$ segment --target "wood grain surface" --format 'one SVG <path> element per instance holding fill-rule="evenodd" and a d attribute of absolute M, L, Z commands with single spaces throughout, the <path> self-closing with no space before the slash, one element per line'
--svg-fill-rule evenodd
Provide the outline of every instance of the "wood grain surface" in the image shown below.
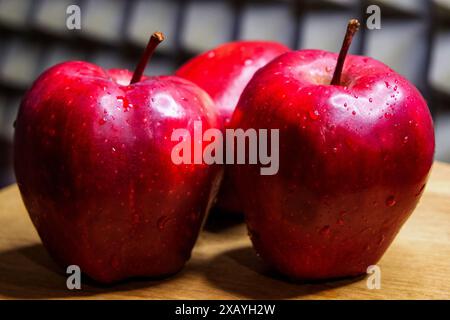
<path fill-rule="evenodd" d="M 196 245 L 191 258 L 184 270 L 172 277 L 162 280 L 136 279 L 105 287 L 83 280 L 82 290 L 72 292 L 66 288 L 66 278 L 64 272 L 53 263 L 40 241 L 23 205 L 17 186 L 13 185 L 0 191 L 0 299 L 37 298 L 150 299 L 335 299 L 450 299 L 450 165 L 435 162 L 430 180 L 419 205 L 378 265 L 381 269 L 381 289 L 367 289 L 366 277 L 319 283 L 292 283 L 273 273 L 260 261 L 253 251 L 244 225 L 239 219 L 216 216 L 209 220 Z"/>

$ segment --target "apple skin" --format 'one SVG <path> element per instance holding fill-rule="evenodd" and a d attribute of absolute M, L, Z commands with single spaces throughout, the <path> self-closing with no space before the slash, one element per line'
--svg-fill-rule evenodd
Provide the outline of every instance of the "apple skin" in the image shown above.
<path fill-rule="evenodd" d="M 243 202 L 248 230 L 255 249 L 267 263 L 290 278 L 308 280 L 336 278 L 364 274 L 369 266 L 377 263 L 417 204 L 427 181 L 433 159 L 435 143 L 432 119 L 427 104 L 417 89 L 404 78 L 382 63 L 367 57 L 349 55 L 346 59 L 340 86 L 329 85 L 337 58 L 337 54 L 316 50 L 304 50 L 283 54 L 258 71 L 243 92 L 231 122 L 233 128 L 280 129 L 279 151 L 280 159 L 279 173 L 272 176 L 261 176 L 257 165 L 235 165 L 230 172 Z"/>
<path fill-rule="evenodd" d="M 216 48 L 203 53 L 195 57 L 182 66 L 177 70 L 176 75 L 189 80 L 195 83 L 207 92 L 213 98 L 218 114 L 218 118 L 219 124 L 223 127 L 228 124 L 241 94 L 245 87 L 256 71 L 278 56 L 291 50 L 289 48 L 279 43 L 271 41 L 237 41 L 223 44 Z M 223 212 L 236 213 L 242 213 L 242 206 L 226 170 L 225 174 L 215 207 Z"/>
<path fill-rule="evenodd" d="M 192 120 L 202 120 L 204 130 L 217 126 L 213 102 L 204 91 L 189 81 L 173 76 L 145 77 L 139 82 L 129 85 L 132 74 L 126 70 L 106 71 L 95 65 L 84 62 L 67 62 L 52 67 L 38 78 L 23 99 L 16 123 L 14 147 L 16 177 L 25 205 L 44 245 L 55 260 L 64 267 L 74 264 L 80 266 L 82 272 L 99 282 L 108 283 L 135 276 L 158 277 L 172 274 L 180 270 L 189 258 L 214 192 L 217 188 L 220 170 L 217 166 L 195 165 L 174 165 L 171 160 L 171 151 L 174 144 L 171 140 L 172 129 L 185 128 L 193 134 Z"/>

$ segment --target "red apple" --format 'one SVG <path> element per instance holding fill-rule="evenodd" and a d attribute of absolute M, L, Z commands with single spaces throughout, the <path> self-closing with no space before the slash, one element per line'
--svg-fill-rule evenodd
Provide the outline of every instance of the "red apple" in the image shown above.
<path fill-rule="evenodd" d="M 383 63 L 364 56 L 346 55 L 352 34 L 360 23 L 351 19 L 340 57 L 333 53 L 317 50 L 302 50 L 283 54 L 257 72 L 242 94 L 231 123 L 233 128 L 280 129 L 279 173 L 272 176 L 262 176 L 255 165 L 232 166 L 231 173 L 243 201 L 250 236 L 256 250 L 264 260 L 284 274 L 297 279 L 320 279 L 349 276 L 365 273 L 368 266 L 377 263 L 417 204 L 424 189 L 433 159 L 435 145 L 432 119 L 425 100 L 413 85 Z"/>
<path fill-rule="evenodd" d="M 290 50 L 289 48 L 277 42 L 265 41 L 237 41 L 224 44 L 216 48 L 201 54 L 192 59 L 182 66 L 175 74 L 189 80 L 195 83 L 205 90 L 213 99 L 217 110 L 219 123 L 222 127 L 228 124 L 241 94 L 247 84 L 257 70 L 278 56 Z M 229 178 L 226 169 L 224 179 L 217 200 L 216 207 L 221 210 L 229 212 L 241 212 L 242 209 L 234 188 Z"/>
<path fill-rule="evenodd" d="M 187 128 L 191 133 L 193 120 L 201 120 L 204 129 L 217 126 L 213 103 L 204 91 L 189 81 L 173 76 L 149 77 L 141 76 L 145 66 L 156 45 L 162 40 L 162 34 L 155 32 L 134 75 L 126 70 L 106 70 L 86 62 L 66 62 L 50 68 L 37 79 L 23 99 L 16 124 L 15 139 L 15 168 L 18 184 L 26 207 L 43 243 L 55 260 L 63 266 L 74 264 L 94 280 L 107 283 L 134 276 L 161 276 L 177 272 L 188 259 L 204 218 L 218 171 L 217 167 L 202 165 L 174 165 L 171 160 L 172 147 L 171 134 L 174 128 Z"/>
<path fill-rule="evenodd" d="M 290 49 L 280 43 L 268 41 L 237 41 L 220 45 L 216 48 L 203 53 L 192 59 L 178 69 L 176 75 L 189 80 L 195 83 L 207 92 L 213 98 L 217 110 L 220 122 L 225 125 L 229 122 L 241 94 L 247 84 L 257 70 L 278 56 L 290 50 Z"/>

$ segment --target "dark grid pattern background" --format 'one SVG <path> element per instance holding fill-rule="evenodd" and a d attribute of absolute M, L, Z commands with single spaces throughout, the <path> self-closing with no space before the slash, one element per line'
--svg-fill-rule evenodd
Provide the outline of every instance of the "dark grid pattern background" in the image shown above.
<path fill-rule="evenodd" d="M 380 1 L 336 0 L 321 1 L 281 0 L 276 1 L 236 0 L 18 0 L 0 0 L 0 187 L 13 181 L 11 158 L 12 128 L 21 96 L 34 79 L 46 68 L 61 61 L 79 59 L 96 63 L 106 68 L 133 68 L 151 33 L 159 29 L 166 34 L 166 40 L 159 48 L 146 72 L 151 75 L 171 73 L 182 63 L 197 53 L 234 39 L 258 39 L 277 40 L 293 48 L 313 48 L 338 51 L 341 43 L 347 20 L 353 16 L 365 21 L 367 5 L 374 4 L 380 5 L 382 19 L 381 30 L 370 31 L 362 27 L 351 48 L 352 53 L 369 55 L 386 63 L 415 83 L 427 99 L 436 122 L 438 159 L 450 161 L 450 0 L 386 0 Z M 75 3 L 82 9 L 81 30 L 69 31 L 66 27 L 66 7 Z"/>

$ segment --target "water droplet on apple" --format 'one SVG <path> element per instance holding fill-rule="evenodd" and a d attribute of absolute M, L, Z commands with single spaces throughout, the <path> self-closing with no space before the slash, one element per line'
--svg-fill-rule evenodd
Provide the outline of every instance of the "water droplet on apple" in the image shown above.
<path fill-rule="evenodd" d="M 352 115 L 356 115 L 356 111 L 352 111 Z"/>
<path fill-rule="evenodd" d="M 386 81 L 385 82 L 386 88 L 390 88 L 390 84 Z"/>
<path fill-rule="evenodd" d="M 409 138 L 410 137 L 406 136 L 403 138 L 403 143 L 406 144 L 408 142 Z"/>
<path fill-rule="evenodd" d="M 117 96 L 117 99 L 122 102 L 122 106 L 124 111 L 127 112 L 129 109 L 133 107 L 133 103 L 132 105 L 127 98 L 123 96 Z"/>
<path fill-rule="evenodd" d="M 214 58 L 215 57 L 215 53 L 216 52 L 212 51 L 208 53 L 207 57 L 210 58 Z"/>
<path fill-rule="evenodd" d="M 252 64 L 253 62 L 253 60 L 251 59 L 246 59 L 244 63 L 247 67 L 248 66 Z"/>
<path fill-rule="evenodd" d="M 372 103 L 373 101 L 373 99 L 371 98 L 369 98 L 369 102 Z"/>
<path fill-rule="evenodd" d="M 100 119 L 99 119 L 98 123 L 101 125 L 104 125 L 106 122 L 106 118 L 104 117 Z"/>
<path fill-rule="evenodd" d="M 170 219 L 168 216 L 167 216 L 164 215 L 160 217 L 157 221 L 157 226 L 159 230 L 163 230 Z"/>
<path fill-rule="evenodd" d="M 316 120 L 318 119 L 320 114 L 319 113 L 317 110 L 310 110 L 309 112 L 309 116 L 311 120 Z"/>
<path fill-rule="evenodd" d="M 385 204 L 386 202 L 386 206 L 391 207 L 393 207 L 396 203 L 395 197 L 392 195 L 387 198 Z"/>

